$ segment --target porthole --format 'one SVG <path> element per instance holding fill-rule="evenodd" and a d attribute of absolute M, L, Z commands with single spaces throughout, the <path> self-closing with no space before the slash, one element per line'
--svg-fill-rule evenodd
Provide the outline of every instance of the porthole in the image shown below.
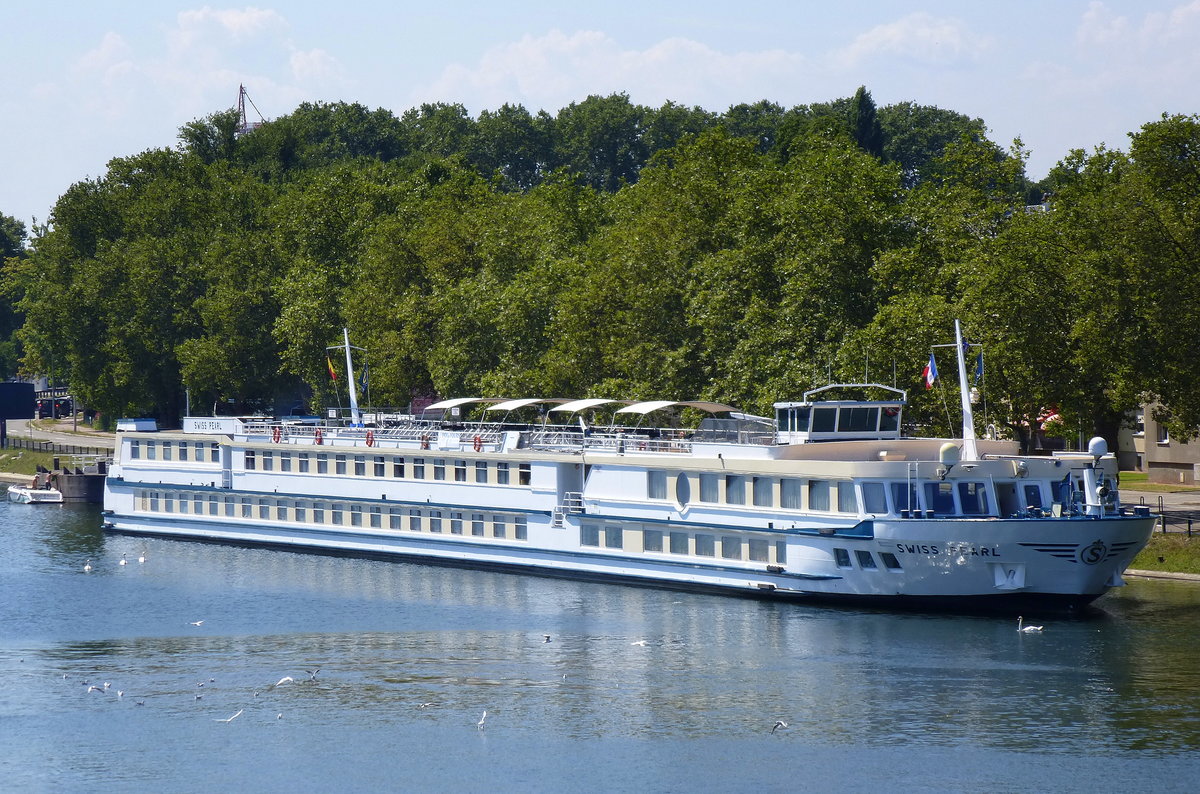
<path fill-rule="evenodd" d="M 676 502 L 682 506 L 686 506 L 690 500 L 690 482 L 688 476 L 682 473 L 677 476 L 675 489 L 676 493 Z"/>

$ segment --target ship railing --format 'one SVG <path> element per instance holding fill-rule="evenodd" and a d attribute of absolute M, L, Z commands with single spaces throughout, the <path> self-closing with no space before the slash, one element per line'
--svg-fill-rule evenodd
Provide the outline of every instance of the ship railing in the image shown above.
<path fill-rule="evenodd" d="M 564 526 L 566 515 L 583 514 L 583 496 L 582 492 L 578 492 L 568 491 L 563 494 L 562 502 L 556 506 L 553 512 L 552 521 L 553 526 L 560 527 Z"/>
<path fill-rule="evenodd" d="M 528 444 L 531 448 L 544 449 L 562 449 L 621 453 L 628 452 L 685 453 L 691 452 L 691 441 L 685 435 L 685 431 L 663 430 L 654 434 L 630 433 L 615 433 L 558 428 L 548 428 L 530 432 Z"/>

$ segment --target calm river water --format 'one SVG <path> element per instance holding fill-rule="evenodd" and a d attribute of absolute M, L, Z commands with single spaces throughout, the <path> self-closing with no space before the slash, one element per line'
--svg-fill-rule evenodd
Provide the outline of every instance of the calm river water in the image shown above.
<path fill-rule="evenodd" d="M 0 505 L 0 789 L 19 791 L 365 791 L 1038 791 L 1195 790 L 1200 780 L 1200 584 L 1139 581 L 1107 597 L 1087 619 L 1043 618 L 1044 634 L 1021 635 L 1007 618 L 923 615 L 787 605 L 630 587 L 104 534 L 95 507 Z"/>

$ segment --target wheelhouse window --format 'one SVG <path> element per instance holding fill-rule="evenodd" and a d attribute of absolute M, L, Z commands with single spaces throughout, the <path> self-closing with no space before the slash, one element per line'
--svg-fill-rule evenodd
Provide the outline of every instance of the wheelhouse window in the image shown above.
<path fill-rule="evenodd" d="M 925 499 L 926 509 L 932 509 L 936 515 L 949 515 L 955 512 L 952 483 L 943 482 L 931 483 L 925 483 Z"/>
<path fill-rule="evenodd" d="M 990 513 L 986 482 L 958 482 L 958 489 L 959 500 L 963 515 L 985 515 Z"/>
<path fill-rule="evenodd" d="M 1023 487 L 1026 509 L 1041 509 L 1043 505 L 1042 495 L 1040 485 L 1033 483 L 1025 483 Z"/>
<path fill-rule="evenodd" d="M 896 512 L 909 511 L 915 511 L 919 509 L 919 504 L 916 487 L 916 483 L 896 482 L 891 483 L 893 502 Z"/>
<path fill-rule="evenodd" d="M 829 432 L 833 432 L 835 428 L 837 409 L 829 407 L 818 407 L 813 410 L 812 425 L 812 432 L 816 433 Z"/>
<path fill-rule="evenodd" d="M 883 483 L 875 482 L 868 482 L 861 485 L 865 512 L 873 514 L 886 514 L 888 511 L 886 497 L 886 489 Z"/>
<path fill-rule="evenodd" d="M 838 422 L 838 431 L 843 432 L 874 432 L 878 426 L 879 412 L 879 407 L 843 407 L 840 411 Z"/>

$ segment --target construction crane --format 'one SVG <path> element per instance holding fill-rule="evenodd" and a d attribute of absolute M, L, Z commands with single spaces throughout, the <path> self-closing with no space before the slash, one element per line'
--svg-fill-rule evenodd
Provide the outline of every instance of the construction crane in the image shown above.
<path fill-rule="evenodd" d="M 235 130 L 235 134 L 239 136 L 243 135 L 256 129 L 266 121 L 257 107 L 250 98 L 243 84 L 239 84 L 238 117 L 238 125 Z M 248 121 L 246 113 L 246 106 L 247 102 L 259 116 L 259 121 Z"/>

